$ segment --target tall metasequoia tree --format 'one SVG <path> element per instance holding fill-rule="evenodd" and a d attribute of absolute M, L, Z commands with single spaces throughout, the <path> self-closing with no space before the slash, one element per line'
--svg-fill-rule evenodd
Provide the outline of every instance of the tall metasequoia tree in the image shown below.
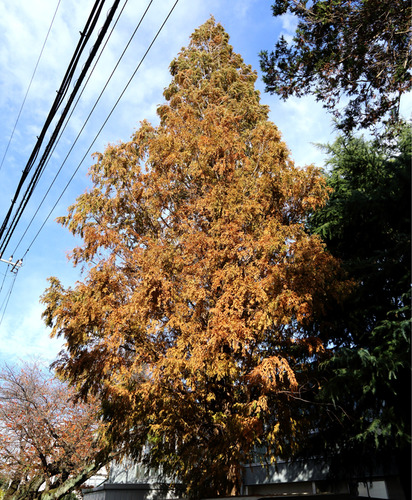
<path fill-rule="evenodd" d="M 348 284 L 341 280 L 337 262 L 327 253 L 319 237 L 305 233 L 304 223 L 308 213 L 324 204 L 328 193 L 323 177 L 315 167 L 295 168 L 276 126 L 268 121 L 268 108 L 259 104 L 259 93 L 254 88 L 256 73 L 233 51 L 223 28 L 211 19 L 193 33 L 191 41 L 171 64 L 172 81 L 164 93 L 167 103 L 157 108 L 161 123 L 157 128 L 144 121 L 128 143 L 109 146 L 90 170 L 95 188 L 80 197 L 59 222 L 84 239 L 84 245 L 74 249 L 71 257 L 75 265 L 90 265 L 84 281 L 65 290 L 55 277 L 42 299 L 47 306 L 44 316 L 54 334 L 65 337 L 67 353 L 62 353 L 57 365 L 60 372 L 74 382 L 82 395 L 99 394 L 108 424 L 107 435 L 114 445 L 125 444 L 129 453 L 161 467 L 165 473 L 182 481 L 191 495 L 235 492 L 239 489 L 241 465 L 250 460 L 258 445 L 264 447 L 268 457 L 288 456 L 296 449 L 298 437 L 309 426 L 299 415 L 295 399 L 306 383 L 305 364 L 325 355 L 323 339 L 305 334 L 305 327 L 344 292 Z"/>

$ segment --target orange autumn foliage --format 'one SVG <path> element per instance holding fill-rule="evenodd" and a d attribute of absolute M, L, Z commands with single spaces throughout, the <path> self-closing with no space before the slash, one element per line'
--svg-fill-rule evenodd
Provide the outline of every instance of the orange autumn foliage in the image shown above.
<path fill-rule="evenodd" d="M 192 34 L 191 42 L 171 64 L 172 82 L 164 93 L 167 102 L 158 108 L 160 124 L 157 128 L 144 121 L 129 142 L 109 146 L 90 170 L 94 188 L 80 197 L 60 222 L 74 234 L 82 236 L 83 244 L 73 250 L 71 258 L 75 265 L 86 265 L 84 281 L 66 290 L 55 277 L 43 297 L 46 321 L 53 329 L 53 335 L 65 337 L 67 353 L 62 353 L 57 365 L 61 373 L 76 384 L 80 393 L 100 396 L 108 424 L 106 435 L 114 445 L 123 444 L 132 456 L 146 458 L 151 465 L 161 464 L 166 473 L 183 481 L 191 495 L 199 491 L 214 494 L 238 491 L 241 464 L 250 460 L 257 445 L 263 445 L 270 456 L 292 454 L 304 422 L 297 422 L 291 395 L 299 390 L 304 364 L 324 354 L 324 341 L 304 333 L 314 317 L 320 315 L 330 300 L 339 300 L 347 285 L 341 280 L 338 263 L 327 253 L 321 240 L 305 231 L 306 216 L 325 203 L 329 192 L 320 171 L 312 166 L 296 168 L 276 126 L 268 120 L 268 109 L 259 103 L 259 92 L 254 89 L 256 73 L 233 51 L 223 28 L 211 19 Z"/>

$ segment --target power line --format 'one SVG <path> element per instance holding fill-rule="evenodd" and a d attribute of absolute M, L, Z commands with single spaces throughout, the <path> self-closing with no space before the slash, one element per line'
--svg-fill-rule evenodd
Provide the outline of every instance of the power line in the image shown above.
<path fill-rule="evenodd" d="M 12 254 L 16 254 L 17 250 L 45 200 L 61 171 L 82 133 L 87 123 L 95 109 L 112 77 L 136 33 L 140 26 L 150 7 L 154 0 L 151 0 L 146 9 L 120 57 L 116 65 L 108 79 L 93 107 L 77 135 L 63 161 L 33 215 L 28 225 L 19 240 Z M 73 108 L 59 137 L 58 142 L 66 127 L 85 89 L 108 42 L 129 0 L 126 0 L 107 38 L 93 67 Z"/>
<path fill-rule="evenodd" d="M 131 82 L 150 50 L 163 28 L 172 13 L 178 2 L 178 0 L 176 1 L 145 53 L 125 87 L 94 139 L 82 159 L 69 181 L 50 212 L 30 244 L 24 255 L 25 257 L 56 206 L 85 159 L 94 143 L 101 132 L 126 91 Z M 103 94 L 109 82 L 112 77 L 125 53 L 153 2 L 153 0 L 151 0 L 121 55 L 107 82 L 106 83 L 81 130 L 76 138 L 76 143 L 86 124 Z M 10 289 L 0 322 L 1 325 L 13 288 L 17 273 L 17 269 L 16 267 L 15 275 L 12 286 Z M 66 157 L 58 172 L 53 180 L 52 185 L 72 150 L 72 147 Z M 121 12 L 118 17 L 115 24 L 116 24 L 128 0 L 126 0 Z M 90 78 L 90 74 L 82 91 L 82 93 Z M 41 203 L 43 203 L 44 200 L 51 187 L 51 185 L 46 194 Z M 107 42 L 107 40 L 99 56 L 100 57 Z M 20 266 L 23 259 L 20 259 L 18 266 Z M 97 60 L 92 70 L 93 71 L 97 63 Z M 109 36 L 110 36 L 113 31 L 114 27 L 113 27 Z M 37 215 L 38 210 L 37 208 L 36 213 Z M 33 221 L 33 217 L 30 223 Z M 73 110 L 69 117 L 70 118 Z M 78 99 L 76 103 L 77 106 Z"/>
<path fill-rule="evenodd" d="M 6 297 L 3 302 L 2 307 L 1 305 L 0 312 L 2 308 L 3 310 L 3 312 L 0 321 L 0 325 L 2 324 L 7 307 L 13 290 L 17 275 L 15 272 L 13 280 L 10 287 L 9 291 Z M 4 305 L 4 309 L 3 307 Z"/>
<path fill-rule="evenodd" d="M 21 106 L 15 123 L 10 137 L 5 151 L 0 165 L 0 170 L 1 170 L 13 137 L 19 120 L 24 106 L 29 92 L 41 58 L 46 44 L 52 27 L 59 7 L 62 0 L 58 0 L 58 3 L 56 8 L 45 39 L 38 58 L 32 75 Z"/>
<path fill-rule="evenodd" d="M 8 236 L 12 231 L 12 223 L 9 227 L 5 238 L 3 236 L 22 188 L 31 170 L 38 155 L 47 131 L 67 93 L 68 89 L 81 55 L 84 50 L 91 35 L 94 30 L 105 0 L 96 0 L 85 26 L 84 31 L 80 33 L 80 39 L 68 67 L 54 102 L 34 148 L 24 169 L 9 209 L 0 229 L 0 241 L 3 237 L 3 241 L 0 247 L 0 257 L 5 249 L 5 242 Z M 20 202 L 18 210 L 19 211 L 23 202 Z M 39 168 L 36 168 L 35 176 Z M 13 218 L 16 220 L 16 216 Z"/>
<path fill-rule="evenodd" d="M 101 13 L 103 6 L 105 0 L 96 0 L 96 1 L 88 18 L 77 46 L 68 67 L 55 100 L 44 125 L 42 131 L 23 173 L 10 208 L 0 231 L 0 237 L 3 235 L 8 221 L 12 212 L 13 206 L 16 201 L 24 182 L 30 171 L 39 152 L 43 140 L 48 128 L 57 112 L 66 95 L 81 55 L 84 50 L 91 35 L 94 30 Z M 42 172 L 47 158 L 46 153 L 50 154 L 51 148 L 56 139 L 58 132 L 58 127 L 56 127 L 57 133 L 53 134 L 43 155 L 40 164 L 36 169 L 34 176 L 29 185 L 11 224 L 6 235 L 7 240 L 3 239 L 3 252 L 6 247 L 12 235 L 24 209 Z M 14 285 L 18 270 L 23 260 L 19 260 L 16 264 L 12 263 L 10 258 L 10 262 L 4 261 L 13 266 L 12 270 L 15 276 L 11 287 L 0 309 L 3 309 L 0 326 L 4 317 Z M 71 94 L 72 98 L 66 105 L 65 109 L 66 113 L 62 113 L 63 119 L 58 120 L 60 126 L 68 111 L 68 107 L 74 99 L 75 91 Z M 75 89 L 77 93 L 84 77 L 76 82 Z M 112 7 L 111 13 L 114 15 L 114 11 L 119 2 L 115 2 Z M 105 34 L 100 32 L 98 39 L 101 41 Z M 91 62 L 91 55 L 87 61 Z M 2 252 L 0 252 L 0 261 L 1 259 Z M 3 288 L 4 280 L 3 281 L 1 289 Z"/>
<path fill-rule="evenodd" d="M 107 31 L 112 20 L 115 12 L 121 0 L 115 0 L 111 8 L 103 26 L 99 32 L 98 37 L 90 52 L 86 62 L 77 81 L 65 107 L 55 128 L 31 180 L 19 205 L 12 221 L 8 228 L 5 236 L 3 236 L 6 229 L 6 225 L 10 218 L 14 204 L 20 191 L 23 182 L 21 181 L 14 199 L 0 231 L 0 238 L 3 238 L 0 249 L 0 254 L 4 252 L 27 204 L 44 170 L 45 165 L 57 140 L 61 128 L 76 96 Z M 96 10 L 97 16 L 92 19 L 90 23 L 90 29 L 94 29 L 99 15 L 102 8 L 102 3 Z M 89 29 L 87 38 L 92 34 Z M 76 57 L 76 65 L 78 61 L 78 57 Z M 34 153 L 37 157 L 38 151 Z"/>
<path fill-rule="evenodd" d="M 0 293 L 2 292 L 3 288 L 7 273 L 7 267 L 4 273 L 2 282 L 0 288 Z"/>
<path fill-rule="evenodd" d="M 123 96 L 148 54 L 164 27 L 178 3 L 179 0 L 176 0 L 150 44 L 117 100 L 93 140 L 68 182 L 34 237 L 32 240 L 23 257 L 25 257 L 34 243 L 49 218 L 78 171 L 81 165 L 89 153 L 92 147 L 116 108 Z M 106 88 L 118 65 L 148 10 L 153 1 L 151 0 L 145 12 L 116 65 L 87 119 L 88 120 Z M 7 298 L 0 324 L 1 325 L 14 285 L 17 274 L 17 268 L 16 270 L 14 279 Z M 77 141 L 87 122 L 86 120 L 76 139 Z M 66 161 L 71 151 L 70 150 L 64 161 Z M 57 174 L 53 181 L 54 182 L 58 174 Z M 21 263 L 23 259 L 19 261 Z M 43 199 L 41 203 L 45 200 Z"/>
<path fill-rule="evenodd" d="M 54 102 L 48 115 L 39 137 L 23 172 L 15 194 L 8 212 L 3 222 L 0 232 L 0 239 L 2 238 L 12 213 L 15 204 L 26 179 L 31 170 L 40 150 L 43 141 L 47 131 L 61 104 L 69 88 L 70 83 L 72 79 L 81 55 L 84 50 L 89 39 L 95 27 L 103 6 L 104 1 L 96 0 L 96 1 L 88 18 L 83 32 L 80 32 L 80 39 L 67 69 Z M 13 222 L 9 227 L 6 236 L 3 238 L 2 247 L 0 245 L 0 256 L 4 251 L 6 246 L 4 243 L 12 232 Z M 17 211 L 21 209 L 23 201 L 21 201 Z M 27 188 L 25 197 L 30 189 Z M 14 218 L 14 222 L 17 216 L 16 214 Z M 39 167 L 35 170 L 38 171 Z"/>
<path fill-rule="evenodd" d="M 56 207 L 82 164 L 88 155 L 95 142 L 113 113 L 118 104 L 135 76 L 159 35 L 175 8 L 179 1 L 180 0 L 176 0 L 150 44 L 131 76 L 117 100 L 94 138 L 88 149 L 82 158 L 63 190 L 48 214 L 32 240 L 23 256 L 23 260 L 27 254 Z"/>

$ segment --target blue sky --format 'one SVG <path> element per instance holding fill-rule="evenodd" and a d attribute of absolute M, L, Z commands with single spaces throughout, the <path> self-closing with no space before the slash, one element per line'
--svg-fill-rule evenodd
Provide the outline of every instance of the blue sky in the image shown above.
<path fill-rule="evenodd" d="M 127 141 L 142 119 L 147 119 L 157 125 L 156 107 L 164 101 L 162 93 L 170 81 L 169 64 L 183 46 L 187 45 L 190 34 L 211 15 L 226 28 L 234 48 L 259 74 L 257 86 L 261 91 L 262 102 L 271 106 L 270 119 L 279 127 L 295 161 L 300 165 L 312 163 L 322 166 L 324 158 L 314 144 L 331 141 L 333 137 L 331 119 L 311 97 L 282 101 L 265 93 L 259 69 L 258 52 L 263 49 L 271 49 L 280 33 L 287 37 L 293 35 L 294 19 L 287 15 L 275 20 L 271 15 L 270 0 L 180 0 L 168 21 L 94 145 L 93 140 L 173 4 L 176 0 L 154 0 L 141 26 L 75 146 L 69 155 L 44 202 L 40 203 L 54 178 L 148 4 L 148 0 L 128 0 L 126 7 L 54 152 L 3 257 L 7 260 L 12 252 L 14 261 L 25 255 L 22 267 L 18 272 L 8 306 L 4 309 L 14 277 L 5 264 L 0 261 L 0 281 L 3 285 L 0 294 L 0 362 L 31 358 L 53 361 L 62 345 L 62 340 L 51 339 L 41 319 L 42 307 L 38 300 L 47 285 L 47 276 L 58 276 L 66 287 L 81 278 L 80 271 L 67 261 L 67 254 L 78 242 L 54 221 L 91 185 L 86 171 L 93 162 L 91 152 L 104 150 L 106 144 Z M 0 224 L 8 209 L 18 182 L 48 113 L 94 1 L 90 0 L 61 0 L 46 44 L 0 173 Z M 0 162 L 5 152 L 53 16 L 59 0 L 0 0 L 1 13 L 0 24 Z M 410 116 L 412 103 L 409 95 L 403 102 L 404 115 Z M 76 169 L 77 173 L 63 194 L 65 186 Z M 103 10 L 108 10 L 113 2 L 108 1 Z M 36 237 L 37 232 L 45 221 L 44 227 Z M 80 162 L 90 147 L 90 153 Z M 48 215 L 57 201 L 56 208 Z"/>

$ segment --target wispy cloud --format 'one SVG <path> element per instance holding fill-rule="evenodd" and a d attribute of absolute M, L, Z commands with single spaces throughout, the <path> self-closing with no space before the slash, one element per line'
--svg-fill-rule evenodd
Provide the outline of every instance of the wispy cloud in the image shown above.
<path fill-rule="evenodd" d="M 63 343 L 62 339 L 51 339 L 48 331 L 45 327 L 41 319 L 41 314 L 44 308 L 38 303 L 26 302 L 26 306 L 20 315 L 6 316 L 0 331 L 0 363 L 5 361 L 14 362 L 20 359 L 31 357 L 48 362 L 52 362 L 55 358 L 57 353 L 62 349 Z M 17 300 L 15 295 L 12 300 Z"/>

